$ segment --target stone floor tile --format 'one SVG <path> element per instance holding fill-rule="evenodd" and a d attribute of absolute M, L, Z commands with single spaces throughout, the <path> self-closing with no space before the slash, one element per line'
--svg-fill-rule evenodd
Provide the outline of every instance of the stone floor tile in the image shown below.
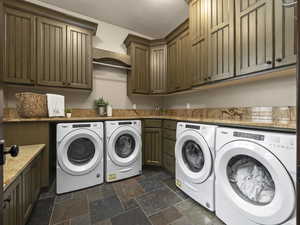
<path fill-rule="evenodd" d="M 48 225 L 51 217 L 52 209 L 53 211 L 54 199 L 56 198 L 47 198 L 39 200 L 38 200 L 34 207 L 31 215 L 27 224 L 28 225 Z"/>
<path fill-rule="evenodd" d="M 91 220 L 92 224 L 93 224 L 100 221 L 108 219 L 120 213 L 124 210 L 121 204 L 121 203 L 117 197 L 118 196 L 112 196 L 107 198 L 90 202 L 90 208 Z"/>
<path fill-rule="evenodd" d="M 83 215 L 74 217 L 70 219 L 70 225 L 91 225 L 90 219 L 90 215 L 89 214 L 85 214 Z"/>
<path fill-rule="evenodd" d="M 152 176 L 148 177 L 143 178 L 145 179 L 141 179 L 137 182 L 139 182 L 143 188 L 145 192 L 149 192 L 163 187 L 163 183 L 159 181 L 156 177 L 157 176 Z"/>
<path fill-rule="evenodd" d="M 58 222 L 60 223 L 54 224 L 55 225 L 70 225 L 70 220 L 65 220 L 67 221 Z"/>
<path fill-rule="evenodd" d="M 63 203 L 65 201 L 69 200 L 73 198 L 73 193 L 67 193 L 65 194 L 57 195 L 55 199 L 55 204 Z"/>
<path fill-rule="evenodd" d="M 107 220 L 105 220 L 97 222 L 91 225 L 112 225 L 111 220 L 109 219 Z"/>
<path fill-rule="evenodd" d="M 163 180 L 163 183 L 167 185 L 168 187 L 174 191 L 183 199 L 187 199 L 190 197 L 182 191 L 177 187 L 175 183 L 175 179 L 173 178 L 169 178 L 165 180 Z"/>
<path fill-rule="evenodd" d="M 183 201 L 176 205 L 177 210 L 186 217 L 187 217 L 192 224 L 197 225 L 224 225 L 214 214 L 196 202 L 191 199 L 186 199 L 188 200 Z"/>
<path fill-rule="evenodd" d="M 193 224 L 188 220 L 189 219 L 184 216 L 181 217 L 175 221 L 169 224 L 170 225 L 195 225 Z"/>
<path fill-rule="evenodd" d="M 182 217 L 182 215 L 175 207 L 171 207 L 161 211 L 160 212 L 149 217 L 150 220 L 153 225 L 165 225 L 170 223 Z"/>
<path fill-rule="evenodd" d="M 143 194 L 144 194 L 144 191 L 142 187 L 138 182 L 136 179 L 132 178 L 131 179 L 125 180 L 119 182 L 113 183 L 113 187 L 120 200 L 126 202 Z"/>
<path fill-rule="evenodd" d="M 152 215 L 160 211 L 161 210 L 176 204 L 177 203 L 181 201 L 181 200 L 175 193 L 168 189 L 168 188 L 165 187 L 160 189 L 155 190 L 137 198 L 138 203 L 142 208 L 146 214 L 148 216 Z"/>
<path fill-rule="evenodd" d="M 74 217 L 86 214 L 88 213 L 88 205 L 87 200 L 83 199 L 69 199 L 71 200 L 66 200 L 61 204 L 55 204 L 54 207 L 52 215 L 52 223 L 54 224 L 71 218 Z"/>
<path fill-rule="evenodd" d="M 151 224 L 148 219 L 145 215 L 140 208 L 136 208 L 125 212 L 111 219 L 112 225 L 151 225 Z"/>
<path fill-rule="evenodd" d="M 125 210 L 128 210 L 139 207 L 135 199 L 131 199 L 129 200 L 124 202 L 123 200 L 122 203 L 124 207 Z"/>

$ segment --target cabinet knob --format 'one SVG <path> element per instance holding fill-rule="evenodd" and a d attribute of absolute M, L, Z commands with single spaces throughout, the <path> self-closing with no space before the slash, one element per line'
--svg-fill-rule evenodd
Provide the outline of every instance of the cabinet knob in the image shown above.
<path fill-rule="evenodd" d="M 268 60 L 270 61 L 266 61 L 266 64 L 270 65 L 271 63 L 272 65 L 272 61 Z"/>
<path fill-rule="evenodd" d="M 276 61 L 278 62 L 282 62 L 282 58 L 277 58 Z"/>
<path fill-rule="evenodd" d="M 11 200 L 11 197 L 7 197 L 9 198 L 3 200 L 3 208 L 4 210 L 7 206 L 7 202 L 9 204 Z"/>

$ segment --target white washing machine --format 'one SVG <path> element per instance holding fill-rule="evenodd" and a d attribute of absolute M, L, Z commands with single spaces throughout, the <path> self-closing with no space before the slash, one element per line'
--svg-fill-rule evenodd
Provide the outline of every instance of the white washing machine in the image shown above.
<path fill-rule="evenodd" d="M 217 151 L 215 164 L 216 184 L 216 215 L 227 224 L 230 225 L 296 225 L 296 214 L 295 210 L 296 196 L 295 186 L 296 182 L 296 135 L 290 134 L 268 132 L 238 129 L 222 128 L 217 128 L 216 147 Z"/>
<path fill-rule="evenodd" d="M 85 188 L 103 183 L 104 178 L 103 141 L 103 122 L 95 122 L 93 123 L 69 123 L 57 124 L 57 183 L 56 181 L 57 188 L 56 190 L 58 194 L 69 192 Z"/>
<path fill-rule="evenodd" d="M 111 182 L 135 176 L 141 174 L 142 170 L 142 137 L 141 139 L 142 132 L 141 121 L 137 120 L 132 121 L 105 121 L 106 141 L 106 181 Z"/>
<path fill-rule="evenodd" d="M 215 180 L 213 169 L 215 154 L 215 144 L 216 126 L 199 124 L 185 123 L 177 123 L 177 130 L 175 150 L 176 164 L 176 186 L 196 201 L 211 211 L 215 210 L 214 188 Z"/>

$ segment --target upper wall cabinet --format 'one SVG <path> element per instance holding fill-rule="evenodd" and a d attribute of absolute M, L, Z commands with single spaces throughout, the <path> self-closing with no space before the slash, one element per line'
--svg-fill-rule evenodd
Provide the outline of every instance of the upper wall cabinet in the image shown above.
<path fill-rule="evenodd" d="M 166 77 L 167 69 L 167 49 L 166 45 L 162 45 L 158 46 L 152 47 L 150 49 L 150 75 L 151 93 L 155 94 L 159 94 L 166 93 L 167 91 L 167 75 Z"/>
<path fill-rule="evenodd" d="M 35 64 L 36 55 L 35 57 L 36 47 L 35 37 L 36 31 L 36 23 L 35 16 L 25 12 L 20 11 L 15 9 L 5 8 L 4 12 L 5 20 L 5 31 L 4 66 L 4 75 L 3 79 L 5 82 L 25 84 L 34 84 L 35 80 L 36 73 L 35 69 L 36 63 Z"/>
<path fill-rule="evenodd" d="M 68 26 L 67 31 L 68 56 L 67 59 L 68 73 L 67 85 L 71 87 L 75 88 L 92 89 L 92 48 L 91 50 L 92 44 L 92 35 L 90 31 L 81 28 L 70 26 Z"/>
<path fill-rule="evenodd" d="M 208 17 L 207 21 L 208 25 L 208 32 L 207 36 L 208 42 L 208 50 L 207 54 L 208 58 L 208 75 L 207 77 L 208 81 L 212 81 L 217 80 L 228 78 L 234 76 L 234 12 L 234 1 L 230 0 L 207 0 L 208 13 Z"/>
<path fill-rule="evenodd" d="M 274 0 L 275 8 L 275 34 L 274 39 L 275 37 L 275 66 L 277 67 L 296 63 L 297 47 L 297 41 L 296 34 L 297 36 L 296 28 L 297 30 L 296 17 L 296 13 L 297 7 L 283 7 L 282 1 Z"/>
<path fill-rule="evenodd" d="M 37 27 L 37 66 L 38 76 L 37 83 L 38 85 L 62 87 L 66 85 L 66 80 L 67 68 L 66 61 L 67 55 L 66 48 L 67 44 L 66 33 L 67 26 L 64 24 L 51 19 L 43 18 L 39 17 L 37 21 L 38 26 Z"/>
<path fill-rule="evenodd" d="M 254 0 L 252 1 L 236 0 L 236 70 L 237 75 L 240 75 L 269 69 L 273 67 L 273 0 Z"/>
<path fill-rule="evenodd" d="M 208 76 L 208 59 L 207 55 L 208 51 L 207 24 L 207 0 L 194 0 L 190 2 L 189 8 L 190 12 L 190 17 L 189 21 L 190 25 L 190 33 L 192 49 L 191 52 L 192 56 L 191 67 L 191 76 L 193 85 L 199 85 L 203 83 L 207 80 Z"/>
<path fill-rule="evenodd" d="M 5 33 L 4 64 L 4 73 L 3 80 L 8 83 L 73 88 L 92 90 L 92 35 L 97 31 L 97 24 L 70 16 L 24 1 L 4 0 L 5 14 Z"/>

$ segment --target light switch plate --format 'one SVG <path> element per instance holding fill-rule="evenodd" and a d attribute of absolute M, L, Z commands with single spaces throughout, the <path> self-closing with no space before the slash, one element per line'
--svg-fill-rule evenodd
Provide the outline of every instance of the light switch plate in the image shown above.
<path fill-rule="evenodd" d="M 133 109 L 136 109 L 136 104 L 134 104 L 132 105 Z"/>
<path fill-rule="evenodd" d="M 186 109 L 190 109 L 190 103 L 186 103 Z"/>

